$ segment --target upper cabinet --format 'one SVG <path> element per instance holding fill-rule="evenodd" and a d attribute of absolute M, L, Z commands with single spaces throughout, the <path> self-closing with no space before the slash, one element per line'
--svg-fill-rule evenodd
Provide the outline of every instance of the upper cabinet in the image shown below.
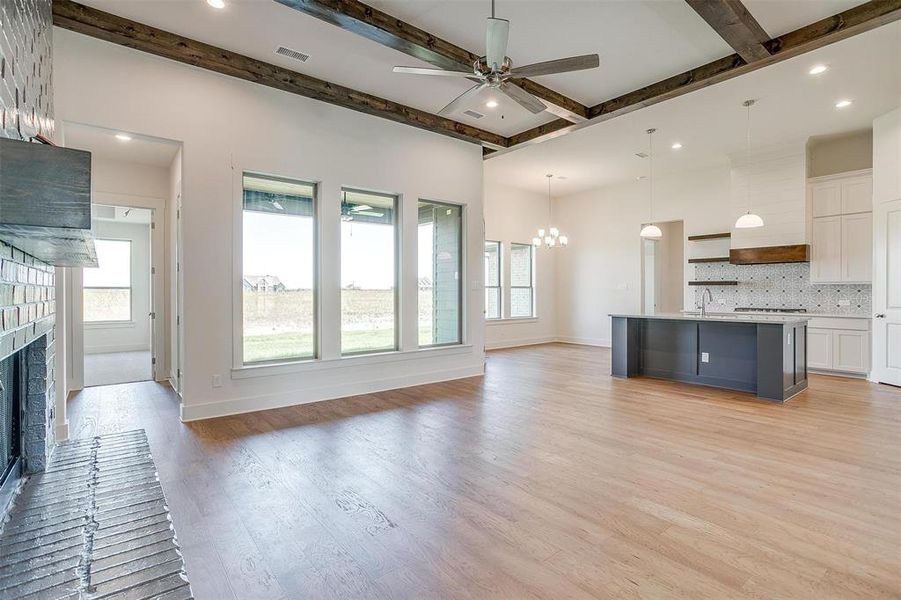
<path fill-rule="evenodd" d="M 808 180 L 808 205 L 810 217 L 811 249 L 811 283 L 870 283 L 872 276 L 872 172 L 867 170 L 812 179 Z"/>

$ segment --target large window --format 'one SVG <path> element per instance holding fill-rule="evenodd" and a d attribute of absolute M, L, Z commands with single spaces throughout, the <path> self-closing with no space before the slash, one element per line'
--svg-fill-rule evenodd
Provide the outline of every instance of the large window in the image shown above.
<path fill-rule="evenodd" d="M 501 276 L 501 243 L 497 241 L 486 241 L 484 253 L 485 293 L 485 313 L 486 319 L 497 319 L 501 318 L 502 309 Z"/>
<path fill-rule="evenodd" d="M 243 179 L 243 360 L 244 364 L 314 358 L 316 354 L 316 222 L 315 184 L 256 174 L 245 173 Z"/>
<path fill-rule="evenodd" d="M 131 257 L 131 240 L 96 239 L 95 244 L 99 267 L 83 269 L 83 318 L 85 322 L 131 322 L 132 304 Z"/>
<path fill-rule="evenodd" d="M 418 264 L 419 300 L 419 346 L 457 344 L 462 342 L 462 289 L 461 285 L 462 269 L 462 207 L 438 202 L 418 201 Z"/>
<path fill-rule="evenodd" d="M 534 317 L 534 247 L 530 244 L 522 244 L 512 243 L 511 247 L 510 262 L 510 278 L 511 282 L 510 293 L 510 318 Z"/>
<path fill-rule="evenodd" d="M 397 254 L 396 249 L 397 227 L 397 197 L 343 188 L 341 210 L 341 354 L 355 354 L 397 350 Z"/>

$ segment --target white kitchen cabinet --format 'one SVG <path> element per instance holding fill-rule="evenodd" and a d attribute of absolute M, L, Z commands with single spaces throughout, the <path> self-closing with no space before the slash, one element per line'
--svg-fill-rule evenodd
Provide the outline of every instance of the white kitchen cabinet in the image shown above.
<path fill-rule="evenodd" d="M 808 322 L 807 335 L 807 365 L 809 369 L 830 372 L 837 372 L 860 375 L 868 374 L 870 364 L 869 348 L 870 340 L 870 321 L 866 318 L 838 317 L 814 317 Z"/>
<path fill-rule="evenodd" d="M 873 203 L 872 197 L 873 193 L 872 175 L 864 175 L 840 180 L 841 188 L 841 214 L 849 214 L 872 211 Z"/>
<path fill-rule="evenodd" d="M 825 217 L 842 214 L 841 180 L 829 180 L 810 184 L 811 205 L 813 217 Z"/>
<path fill-rule="evenodd" d="M 819 369 L 826 370 L 831 369 L 833 363 L 832 358 L 833 342 L 831 330 L 810 328 L 810 326 L 807 331 L 807 366 L 811 369 Z"/>
<path fill-rule="evenodd" d="M 811 252 L 811 283 L 869 283 L 872 279 L 872 175 L 870 171 L 860 171 L 852 173 L 829 176 L 808 180 L 809 217 Z"/>
<path fill-rule="evenodd" d="M 842 216 L 832 216 L 830 217 L 821 217 L 813 219 L 811 235 L 811 282 L 834 282 L 841 281 L 842 271 Z"/>
<path fill-rule="evenodd" d="M 860 213 L 841 216 L 841 281 L 846 282 L 870 282 L 872 278 L 872 258 L 873 254 L 872 235 L 872 213 Z"/>

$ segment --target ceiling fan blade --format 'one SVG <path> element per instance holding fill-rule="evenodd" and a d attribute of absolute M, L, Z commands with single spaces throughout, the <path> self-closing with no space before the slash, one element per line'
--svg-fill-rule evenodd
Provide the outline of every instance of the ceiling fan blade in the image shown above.
<path fill-rule="evenodd" d="M 538 114 L 546 110 L 547 106 L 537 98 L 514 84 L 506 81 L 499 86 L 500 91 L 534 114 Z"/>
<path fill-rule="evenodd" d="M 497 71 L 503 66 L 506 55 L 509 29 L 509 22 L 508 20 L 489 17 L 486 36 L 486 61 L 489 69 Z"/>
<path fill-rule="evenodd" d="M 576 71 L 590 69 L 598 67 L 600 63 L 599 56 L 595 54 L 584 55 L 559 59 L 513 68 L 510 74 L 515 77 L 529 77 L 552 74 Z"/>
<path fill-rule="evenodd" d="M 440 110 L 437 114 L 443 116 L 447 116 L 463 106 L 468 101 L 479 93 L 488 84 L 480 83 L 470 88 L 461 94 Z"/>
<path fill-rule="evenodd" d="M 474 72 L 452 71 L 441 69 L 422 68 L 416 67 L 395 66 L 392 72 L 399 73 L 436 76 L 459 77 L 475 77 Z"/>

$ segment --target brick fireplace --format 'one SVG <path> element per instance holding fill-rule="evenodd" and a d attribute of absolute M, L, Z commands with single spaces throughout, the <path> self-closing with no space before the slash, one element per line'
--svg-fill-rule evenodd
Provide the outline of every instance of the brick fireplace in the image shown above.
<path fill-rule="evenodd" d="M 5 243 L 0 241 L 0 360 L 16 354 L 21 379 L 17 386 L 19 403 L 24 407 L 24 416 L 19 424 L 21 464 L 25 473 L 42 471 L 54 444 L 55 406 L 54 379 L 55 325 L 54 268 Z M 54 133 L 54 120 L 52 100 L 52 0 L 4 0 L 0 5 L 0 93 L 0 137 L 31 141 L 39 135 L 52 140 Z M 0 497 L 0 515 L 6 505 Z M 0 472 L 6 469 L 0 464 Z"/>

